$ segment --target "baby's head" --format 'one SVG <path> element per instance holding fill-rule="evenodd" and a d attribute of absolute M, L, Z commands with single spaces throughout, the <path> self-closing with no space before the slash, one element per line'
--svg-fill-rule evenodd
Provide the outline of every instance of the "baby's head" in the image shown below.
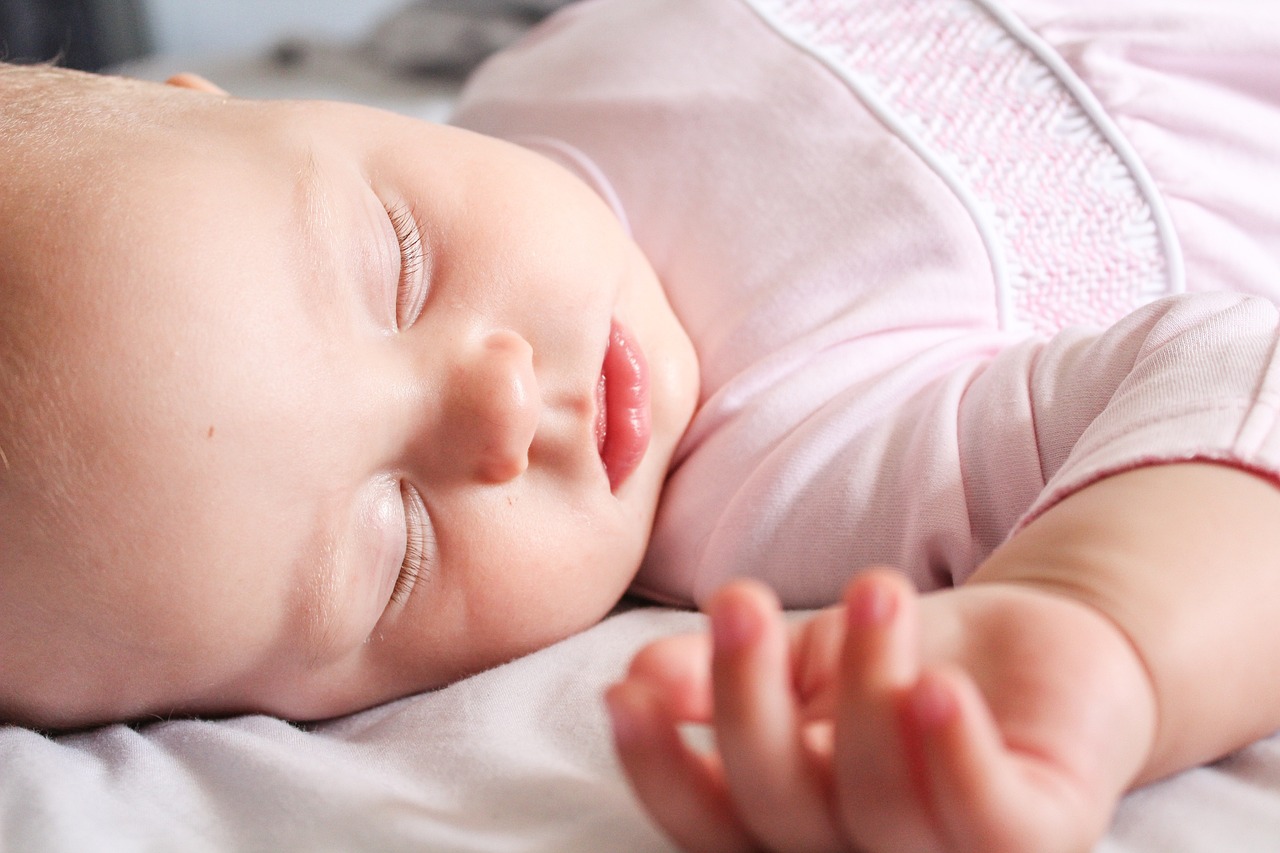
<path fill-rule="evenodd" d="M 298 719 L 337 715 L 441 684 L 555 641 L 598 620 L 616 602 L 640 562 L 671 456 L 695 406 L 697 374 L 693 351 L 647 262 L 593 192 L 559 167 L 503 142 L 347 104 L 238 102 L 191 78 L 163 87 L 56 70 L 0 68 L 0 719 L 64 727 L 151 715 L 262 711 Z"/>

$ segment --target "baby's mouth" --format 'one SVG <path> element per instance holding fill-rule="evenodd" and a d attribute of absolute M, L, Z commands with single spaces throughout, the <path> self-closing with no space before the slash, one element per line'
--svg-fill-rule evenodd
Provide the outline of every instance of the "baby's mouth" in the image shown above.
<path fill-rule="evenodd" d="M 611 491 L 615 493 L 638 466 L 645 455 L 651 436 L 648 368 L 644 355 L 631 333 L 615 320 L 611 325 L 609 341 L 596 390 L 597 404 L 596 434 L 597 448 L 610 484 Z"/>

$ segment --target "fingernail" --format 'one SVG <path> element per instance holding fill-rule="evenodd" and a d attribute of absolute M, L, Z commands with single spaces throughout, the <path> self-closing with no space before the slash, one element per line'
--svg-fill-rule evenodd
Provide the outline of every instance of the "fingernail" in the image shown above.
<path fill-rule="evenodd" d="M 918 725 L 923 728 L 936 728 L 951 720 L 958 710 L 958 705 L 951 689 L 937 676 L 925 672 L 910 693 L 910 710 Z"/>
<path fill-rule="evenodd" d="M 896 598 L 881 582 L 860 583 L 847 603 L 848 611 L 847 615 L 851 624 L 860 627 L 872 627 L 881 625 L 889 621 L 896 608 Z"/>

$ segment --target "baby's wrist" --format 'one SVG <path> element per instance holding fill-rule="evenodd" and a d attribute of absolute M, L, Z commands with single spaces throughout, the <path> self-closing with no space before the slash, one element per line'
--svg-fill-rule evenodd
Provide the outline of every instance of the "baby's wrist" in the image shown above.
<path fill-rule="evenodd" d="M 1116 800 L 1129 790 L 1149 781 L 1149 768 L 1153 760 L 1160 723 L 1159 694 L 1143 654 L 1120 620 L 1099 604 L 1100 598 L 1090 592 L 1030 572 L 1014 577 L 989 577 L 977 574 L 963 588 L 971 592 L 1006 597 L 1010 605 L 1023 609 L 1028 619 L 1037 623 L 1048 666 L 1063 667 L 1071 678 L 1078 679 L 1077 691 L 1089 697 L 1091 738 L 1082 741 L 1082 760 L 1094 762 L 1084 775 L 1097 780 L 1095 793 L 1105 802 Z"/>

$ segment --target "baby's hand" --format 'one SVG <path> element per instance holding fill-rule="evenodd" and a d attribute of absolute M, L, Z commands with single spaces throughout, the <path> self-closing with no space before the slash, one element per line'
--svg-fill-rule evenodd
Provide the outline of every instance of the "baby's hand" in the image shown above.
<path fill-rule="evenodd" d="M 608 692 L 617 748 L 637 795 L 660 825 L 688 851 L 980 851 L 984 853 L 1088 850 L 1106 829 L 1112 810 L 1145 756 L 1154 723 L 1149 686 L 1123 636 L 1091 609 L 1048 593 L 991 583 L 918 597 L 896 573 L 871 570 L 850 585 L 843 607 L 822 611 L 792 631 L 783 623 L 774 595 L 755 582 L 735 582 L 719 592 L 708 605 L 713 634 L 665 638 L 639 652 L 625 679 Z M 709 723 L 717 747 L 710 755 L 693 750 L 677 731 L 682 723 Z"/>

